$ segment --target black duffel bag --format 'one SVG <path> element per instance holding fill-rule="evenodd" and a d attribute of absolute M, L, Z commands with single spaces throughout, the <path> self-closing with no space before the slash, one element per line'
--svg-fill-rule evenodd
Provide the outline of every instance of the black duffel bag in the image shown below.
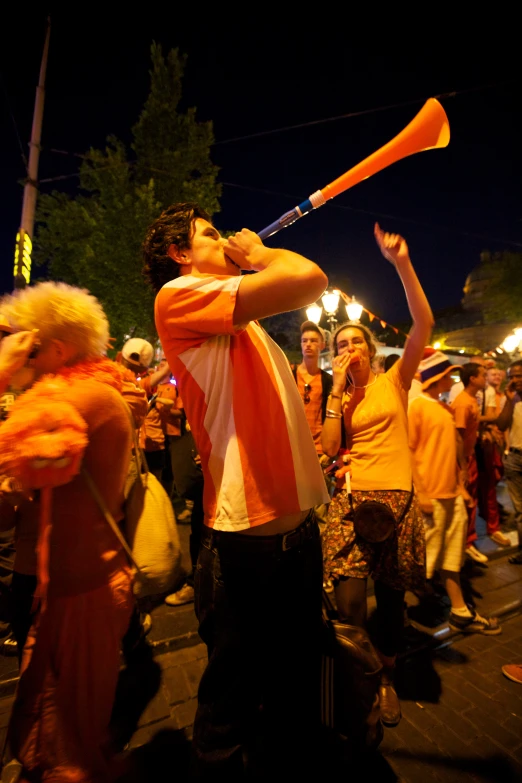
<path fill-rule="evenodd" d="M 339 621 L 327 593 L 323 592 L 324 641 L 321 676 L 321 715 L 323 725 L 335 732 L 340 738 L 348 743 L 352 752 L 358 754 L 374 750 L 378 747 L 383 737 L 383 727 L 380 719 L 379 690 L 382 668 L 382 664 L 365 630 Z"/>

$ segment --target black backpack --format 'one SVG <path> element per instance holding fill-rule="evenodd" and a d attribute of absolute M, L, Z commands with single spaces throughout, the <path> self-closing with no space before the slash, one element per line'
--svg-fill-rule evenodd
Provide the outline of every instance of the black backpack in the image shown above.
<path fill-rule="evenodd" d="M 383 727 L 380 719 L 379 690 L 382 664 L 365 630 L 339 621 L 335 610 L 327 593 L 323 592 L 323 610 L 324 640 L 321 677 L 321 703 L 322 723 L 347 743 L 354 755 L 374 750 L 378 747 L 383 737 Z"/>

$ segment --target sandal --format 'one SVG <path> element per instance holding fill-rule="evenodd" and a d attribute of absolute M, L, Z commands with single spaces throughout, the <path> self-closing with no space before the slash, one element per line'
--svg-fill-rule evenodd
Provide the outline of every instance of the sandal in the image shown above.
<path fill-rule="evenodd" d="M 508 562 L 511 564 L 518 565 L 522 565 L 522 551 L 519 552 L 519 553 L 508 558 Z"/>

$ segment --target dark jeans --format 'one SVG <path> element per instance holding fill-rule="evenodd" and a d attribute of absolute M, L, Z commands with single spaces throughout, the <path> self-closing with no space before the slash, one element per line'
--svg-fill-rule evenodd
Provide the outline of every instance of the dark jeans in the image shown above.
<path fill-rule="evenodd" d="M 393 657 L 401 650 L 404 624 L 404 602 L 405 590 L 396 590 L 377 580 L 374 583 L 374 590 L 377 606 L 377 620 L 373 637 L 374 645 L 386 656 Z"/>
<path fill-rule="evenodd" d="M 203 485 L 201 482 L 201 492 L 194 499 L 194 505 L 191 514 L 190 526 L 191 530 L 189 540 L 189 546 L 192 568 L 191 572 L 188 576 L 186 582 L 190 586 L 194 587 L 195 575 L 199 553 L 201 537 L 204 525 L 203 494 Z"/>
<path fill-rule="evenodd" d="M 195 607 L 199 622 L 199 634 L 208 647 L 208 664 L 200 683 L 193 737 L 193 772 L 197 780 L 264 780 L 287 773 L 291 779 L 310 770 L 319 755 L 322 573 L 322 556 L 318 526 L 312 511 L 304 522 L 286 538 L 287 551 L 283 550 L 283 536 L 255 537 L 232 533 L 219 533 L 207 528 L 203 531 L 195 581 Z"/>
<path fill-rule="evenodd" d="M 191 500 L 194 504 L 191 515 L 191 530 L 189 542 L 189 547 L 192 566 L 191 572 L 187 578 L 186 583 L 193 587 L 196 565 L 198 557 L 204 516 L 203 505 L 203 489 L 204 483 L 201 467 L 196 463 L 197 452 L 191 431 L 185 433 L 181 437 L 175 436 L 169 438 L 169 449 L 174 485 L 179 496 L 185 500 Z"/>
<path fill-rule="evenodd" d="M 35 615 L 32 611 L 33 601 L 37 586 L 37 577 L 34 575 L 27 575 L 14 571 L 12 577 L 11 589 L 12 601 L 12 618 L 11 622 L 13 633 L 17 643 L 18 649 L 18 659 L 20 664 L 24 646 Z"/>
<path fill-rule="evenodd" d="M 515 517 L 519 539 L 518 541 L 519 547 L 522 547 L 522 455 L 510 451 L 504 458 L 504 475 L 509 495 L 515 510 Z"/>

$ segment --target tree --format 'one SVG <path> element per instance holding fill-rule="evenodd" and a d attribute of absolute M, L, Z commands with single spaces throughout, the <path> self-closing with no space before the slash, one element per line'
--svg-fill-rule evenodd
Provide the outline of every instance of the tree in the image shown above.
<path fill-rule="evenodd" d="M 303 316 L 303 310 L 295 310 L 268 317 L 262 320 L 262 325 L 269 335 L 285 352 L 294 352 L 300 349 L 300 325 L 306 318 L 306 312 Z"/>
<path fill-rule="evenodd" d="M 485 252 L 481 254 L 481 263 L 484 268 L 484 272 L 489 281 L 487 293 L 484 297 L 483 304 L 484 315 L 486 323 L 522 323 L 522 253 L 506 251 L 495 253 Z"/>
<path fill-rule="evenodd" d="M 90 149 L 83 158 L 78 193 L 72 196 L 57 191 L 39 197 L 35 246 L 36 264 L 47 264 L 47 276 L 87 289 L 101 301 L 110 322 L 111 334 L 119 347 L 127 335 L 142 336 L 152 341 L 156 339 L 153 315 L 153 292 L 142 277 L 141 245 L 148 226 L 166 206 L 177 201 L 196 200 L 212 214 L 219 211 L 220 186 L 216 180 L 219 169 L 210 161 L 210 149 L 214 140 L 211 122 L 196 122 L 196 108 L 182 113 L 177 110 L 182 94 L 181 85 L 186 59 L 174 48 L 164 59 L 160 45 L 153 43 L 151 49 L 150 91 L 139 118 L 132 131 L 131 154 L 117 137 L 109 137 L 104 150 Z"/>

